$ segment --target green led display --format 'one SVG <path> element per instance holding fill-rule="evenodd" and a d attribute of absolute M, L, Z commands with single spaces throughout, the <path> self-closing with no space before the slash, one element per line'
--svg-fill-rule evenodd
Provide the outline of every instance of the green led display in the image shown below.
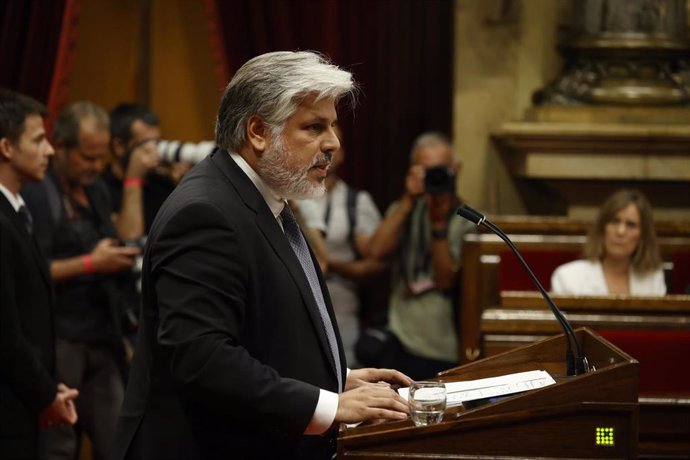
<path fill-rule="evenodd" d="M 595 438 L 597 446 L 615 446 L 614 431 L 614 427 L 596 427 L 596 436 Z"/>

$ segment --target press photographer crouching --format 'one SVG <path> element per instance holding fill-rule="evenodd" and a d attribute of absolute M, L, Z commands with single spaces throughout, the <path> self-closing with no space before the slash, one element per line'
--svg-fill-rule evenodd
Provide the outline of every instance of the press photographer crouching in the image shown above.
<path fill-rule="evenodd" d="M 460 168 L 449 140 L 443 134 L 432 132 L 420 135 L 415 141 L 411 150 L 411 165 L 406 176 L 404 189 L 401 198 L 392 204 L 371 241 L 371 252 L 374 257 L 392 260 L 392 284 L 388 315 L 387 341 L 373 344 L 379 355 L 359 356 L 360 360 L 381 360 L 362 364 L 397 368 L 416 380 L 432 377 L 438 372 L 455 366 L 458 360 L 458 308 L 456 304 L 461 247 L 464 234 L 474 230 L 474 226 L 454 213 L 461 201 L 456 192 L 456 177 Z M 365 331 L 361 346 L 370 338 Z M 366 352 L 363 346 L 357 352 Z"/>

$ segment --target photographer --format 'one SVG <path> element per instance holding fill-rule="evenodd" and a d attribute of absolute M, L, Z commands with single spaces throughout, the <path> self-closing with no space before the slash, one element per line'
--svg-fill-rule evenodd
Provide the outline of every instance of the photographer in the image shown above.
<path fill-rule="evenodd" d="M 200 161 L 212 151 L 215 146 L 214 142 L 189 143 L 161 140 L 161 136 L 158 116 L 143 105 L 130 103 L 123 103 L 116 106 L 110 113 L 111 133 L 110 148 L 113 159 L 104 172 L 103 177 L 108 187 L 116 209 L 122 210 L 115 220 L 118 225 L 118 231 L 129 244 L 142 239 L 148 231 L 159 208 L 185 173 L 195 164 Z"/>
<path fill-rule="evenodd" d="M 51 170 L 44 181 L 25 184 L 21 194 L 32 216 L 34 237 L 49 260 L 50 274 L 55 287 L 56 372 L 68 387 L 79 389 L 80 396 L 75 402 L 79 418 L 76 429 L 68 425 L 41 432 L 37 458 L 54 459 L 77 458 L 80 435 L 85 432 L 91 441 L 95 459 L 110 459 L 115 424 L 124 396 L 123 373 L 126 367 L 126 349 L 123 339 L 125 299 L 121 296 L 139 249 L 118 246 L 118 239 L 123 238 L 111 216 L 116 213 L 105 185 L 100 177 L 102 162 L 107 154 L 110 135 L 108 115 L 102 108 L 90 101 L 80 101 L 69 105 L 58 117 L 53 127 L 52 139 L 55 151 Z"/>
<path fill-rule="evenodd" d="M 392 287 L 388 316 L 388 326 L 393 335 L 387 347 L 385 363 L 364 363 L 389 366 L 399 369 L 414 379 L 428 378 L 443 370 L 456 365 L 458 356 L 457 315 L 455 304 L 462 236 L 475 228 L 472 224 L 454 214 L 461 201 L 455 193 L 456 176 L 459 170 L 450 142 L 444 135 L 437 133 L 424 133 L 415 140 L 411 152 L 411 165 L 406 177 L 404 190 L 400 199 L 391 205 L 370 243 L 370 250 L 373 257 L 392 260 Z"/>

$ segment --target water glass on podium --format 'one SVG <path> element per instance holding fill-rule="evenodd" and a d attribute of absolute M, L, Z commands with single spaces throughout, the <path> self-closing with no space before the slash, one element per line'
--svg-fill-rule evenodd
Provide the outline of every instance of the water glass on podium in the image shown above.
<path fill-rule="evenodd" d="M 416 426 L 424 426 L 441 422 L 446 406 L 446 390 L 445 386 L 442 382 L 426 381 L 419 381 L 412 384 L 409 389 L 408 401 L 412 420 Z"/>

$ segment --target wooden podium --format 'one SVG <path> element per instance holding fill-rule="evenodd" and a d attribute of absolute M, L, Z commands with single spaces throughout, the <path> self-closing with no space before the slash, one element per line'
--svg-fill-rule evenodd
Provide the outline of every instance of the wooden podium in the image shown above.
<path fill-rule="evenodd" d="M 637 458 L 638 394 L 638 362 L 587 328 L 580 328 L 576 332 L 590 365 L 597 369 L 583 375 L 565 376 L 565 338 L 561 335 L 445 371 L 436 380 L 447 382 L 479 379 L 532 370 L 547 370 L 556 381 L 554 385 L 514 395 L 473 408 L 455 407 L 447 409 L 442 423 L 424 427 L 415 427 L 411 421 L 391 422 L 340 430 L 338 442 L 338 458 L 375 459 L 403 458 L 408 459 L 587 458 Z"/>

